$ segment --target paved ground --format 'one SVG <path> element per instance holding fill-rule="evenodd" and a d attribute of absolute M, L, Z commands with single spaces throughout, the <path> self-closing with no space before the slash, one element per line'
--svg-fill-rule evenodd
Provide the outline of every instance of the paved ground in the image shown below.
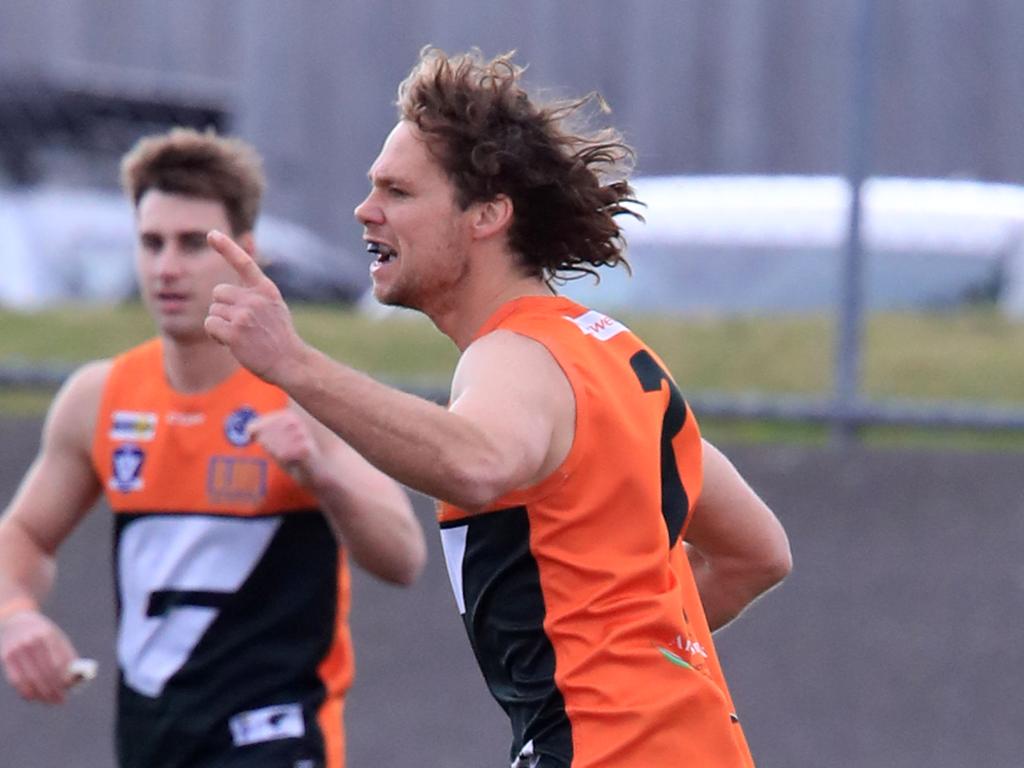
<path fill-rule="evenodd" d="M 781 516 L 791 536 L 797 567 L 788 582 L 719 635 L 719 644 L 751 743 L 761 768 L 921 768 L 1020 768 L 1024 745 L 1024 456 L 819 450 L 770 446 L 737 448 L 727 451 Z M 431 562 L 420 584 L 404 592 L 356 575 L 353 618 L 360 673 L 348 704 L 349 762 L 353 768 L 412 767 L 477 768 L 506 765 L 508 729 L 480 681 L 455 612 L 436 539 L 430 530 Z M 0 683 L 0 766 L 103 768 L 111 766 L 112 622 L 108 513 L 100 507 L 69 540 L 62 553 L 60 581 L 49 609 L 75 639 L 81 651 L 101 659 L 101 679 L 60 710 L 26 705 Z M 0 421 L 0 504 L 7 500 L 35 448 L 39 424 L 34 421 Z M 418 508 L 429 526 L 429 506 L 421 499 Z"/>

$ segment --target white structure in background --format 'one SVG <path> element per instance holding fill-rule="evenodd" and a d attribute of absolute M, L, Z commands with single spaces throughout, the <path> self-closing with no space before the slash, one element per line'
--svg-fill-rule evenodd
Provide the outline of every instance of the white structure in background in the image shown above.
<path fill-rule="evenodd" d="M 29 310 L 68 301 L 105 302 L 122 301 L 136 294 L 134 263 L 134 231 L 131 208 L 119 192 L 43 187 L 30 189 L 0 190 L 0 306 Z M 332 246 L 311 231 L 292 222 L 264 214 L 257 225 L 256 238 L 262 255 L 272 266 L 268 268 L 287 295 L 322 301 L 355 301 L 369 284 L 369 258 Z M 353 225 L 353 243 L 358 245 L 358 233 Z"/>
<path fill-rule="evenodd" d="M 818 311 L 834 308 L 848 224 L 849 184 L 842 177 L 774 176 L 673 176 L 635 178 L 637 197 L 646 203 L 645 224 L 623 217 L 633 275 L 632 279 L 622 270 L 603 270 L 599 287 L 588 278 L 568 283 L 563 292 L 588 304 L 607 308 L 674 310 L 688 313 Z M 913 309 L 951 307 L 974 298 L 996 296 L 1007 312 L 1024 317 L 1024 186 L 961 181 L 873 178 L 864 185 L 865 301 L 871 309 Z"/>
<path fill-rule="evenodd" d="M 599 287 L 589 278 L 569 282 L 562 292 L 597 308 L 713 313 L 747 313 L 827 311 L 835 307 L 846 233 L 850 188 L 841 177 L 754 176 L 640 177 L 633 181 L 647 222 L 622 218 L 634 272 L 631 278 L 623 269 L 603 270 Z M 1008 314 L 1024 318 L 1024 187 L 980 182 L 876 178 L 867 182 L 864 212 L 866 305 L 872 309 L 920 309 L 951 307 L 976 298 L 996 298 Z M 49 188 L 0 190 L 0 306 L 31 309 L 69 300 L 118 301 L 134 295 L 132 211 L 118 192 Z M 349 254 L 296 224 L 264 215 L 257 230 L 257 240 L 277 271 L 274 275 L 289 295 L 326 301 L 352 300 L 369 286 L 368 259 L 360 252 Z M 359 304 L 365 311 L 391 316 L 367 295 Z M 359 243 L 353 223 L 353 244 Z"/>

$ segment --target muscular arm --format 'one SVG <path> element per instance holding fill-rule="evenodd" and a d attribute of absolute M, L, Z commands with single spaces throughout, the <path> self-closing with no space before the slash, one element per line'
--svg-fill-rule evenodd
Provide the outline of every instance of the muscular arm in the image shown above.
<path fill-rule="evenodd" d="M 257 419 L 251 427 L 253 435 L 263 446 L 295 479 L 314 493 L 335 532 L 359 565 L 380 578 L 406 586 L 416 580 L 425 563 L 426 550 L 422 529 L 415 517 L 408 496 L 399 485 L 371 465 L 339 438 L 298 407 L 293 407 Z"/>
<path fill-rule="evenodd" d="M 222 235 L 211 233 L 211 243 L 237 270 L 243 285 L 217 285 L 206 325 L 207 333 L 230 348 L 237 359 L 254 373 L 281 387 L 301 406 L 382 471 L 406 485 L 470 511 L 481 511 L 504 493 L 534 483 L 557 466 L 572 440 L 573 398 L 570 384 L 550 354 L 539 343 L 508 332 L 495 332 L 474 342 L 464 352 L 455 378 L 450 410 L 384 385 L 312 349 L 297 336 L 287 307 L 276 288 L 247 253 Z"/>
<path fill-rule="evenodd" d="M 46 597 L 54 582 L 56 567 L 54 558 L 57 548 L 96 501 L 100 488 L 90 462 L 89 452 L 100 395 L 110 364 L 102 362 L 87 365 L 74 375 L 56 396 L 44 427 L 41 448 L 0 521 L 0 605 L 25 607 L 0 620 L 0 655 L 8 681 L 26 698 L 58 703 L 63 700 L 64 670 L 76 654 L 63 632 L 34 608 Z"/>
<path fill-rule="evenodd" d="M 685 537 L 687 552 L 711 629 L 716 630 L 733 619 L 756 598 L 780 582 L 791 571 L 792 561 L 787 537 L 778 519 L 750 487 L 726 457 L 705 440 L 703 489 Z"/>
<path fill-rule="evenodd" d="M 538 482 L 559 464 L 571 445 L 574 407 L 569 383 L 548 352 L 539 343 L 508 332 L 496 332 L 475 342 L 463 355 L 454 378 L 450 410 L 386 387 L 314 352 L 311 365 L 301 369 L 289 383 L 294 397 L 380 469 L 405 484 L 470 511 L 482 511 L 503 494 Z"/>

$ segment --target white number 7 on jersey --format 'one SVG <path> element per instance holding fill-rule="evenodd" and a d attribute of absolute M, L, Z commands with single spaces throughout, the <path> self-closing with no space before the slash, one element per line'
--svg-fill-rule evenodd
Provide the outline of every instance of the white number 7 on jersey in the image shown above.
<path fill-rule="evenodd" d="M 241 519 L 204 515 L 155 515 L 141 517 L 128 523 L 121 532 L 118 553 L 118 572 L 121 613 L 117 647 L 118 659 L 126 684 L 138 693 L 153 698 L 160 696 L 168 680 L 183 667 L 224 604 L 244 583 L 262 557 L 280 524 L 280 518 Z"/>

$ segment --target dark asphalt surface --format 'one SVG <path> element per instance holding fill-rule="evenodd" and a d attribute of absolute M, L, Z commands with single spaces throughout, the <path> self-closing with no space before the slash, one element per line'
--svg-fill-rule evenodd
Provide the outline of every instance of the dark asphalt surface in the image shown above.
<path fill-rule="evenodd" d="M 922 768 L 1021 768 L 1024 754 L 1024 456 L 743 446 L 725 449 L 783 520 L 791 539 L 797 567 L 790 579 L 718 636 L 718 644 L 755 755 L 761 768 Z M 353 624 L 359 672 L 347 704 L 348 757 L 351 768 L 475 768 L 507 766 L 508 728 L 479 678 L 451 596 L 429 503 L 420 498 L 416 504 L 428 531 L 431 561 L 420 583 L 407 591 L 383 585 L 360 573 L 353 574 Z M 47 608 L 85 654 L 101 660 L 100 678 L 61 709 L 26 704 L 0 683 L 0 768 L 112 767 L 113 623 L 109 512 L 101 505 L 72 536 L 61 551 L 58 586 Z M 0 420 L 0 503 L 6 503 L 36 448 L 40 423 L 35 420 Z"/>

